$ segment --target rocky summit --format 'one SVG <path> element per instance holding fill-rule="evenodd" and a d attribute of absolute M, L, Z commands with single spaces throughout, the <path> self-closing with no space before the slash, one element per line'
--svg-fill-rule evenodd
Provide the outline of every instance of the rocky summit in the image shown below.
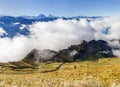
<path fill-rule="evenodd" d="M 70 62 L 78 60 L 83 60 L 90 59 L 95 60 L 97 59 L 107 57 L 105 58 L 110 57 L 114 57 L 113 52 L 112 54 L 112 49 L 108 44 L 106 41 L 100 40 L 94 40 L 87 42 L 88 41 L 83 41 L 81 44 L 77 45 L 72 45 L 66 49 L 60 50 L 56 52 L 57 51 L 49 50 L 39 50 L 35 49 L 30 52 L 24 59 L 23 57 L 23 61 L 27 62 L 31 64 L 37 64 L 41 62 L 51 61 L 64 62 Z"/>

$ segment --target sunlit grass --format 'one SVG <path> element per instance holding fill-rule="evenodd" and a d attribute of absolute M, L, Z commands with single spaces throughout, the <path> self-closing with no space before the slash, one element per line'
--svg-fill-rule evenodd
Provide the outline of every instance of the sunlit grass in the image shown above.
<path fill-rule="evenodd" d="M 42 71 L 54 69 L 61 63 L 52 63 L 48 64 L 44 63 L 40 63 L 40 66 L 38 66 L 35 68 L 32 66 L 28 64 L 26 64 L 22 62 L 21 63 L 20 65 L 25 66 L 31 66 L 28 68 L 14 70 L 10 68 L 10 66 L 14 66 L 14 67 L 16 66 L 9 63 L 5 63 L 6 67 L 0 67 L 0 73 L 1 71 L 0 78 L 0 86 L 5 87 L 120 87 L 120 58 L 104 58 L 102 59 L 101 59 L 93 61 L 79 61 L 70 63 L 66 63 L 57 71 L 45 73 L 42 73 Z"/>

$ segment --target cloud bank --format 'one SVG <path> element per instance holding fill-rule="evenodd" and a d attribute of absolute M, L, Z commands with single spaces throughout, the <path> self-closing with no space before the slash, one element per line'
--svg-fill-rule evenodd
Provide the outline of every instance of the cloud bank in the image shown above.
<path fill-rule="evenodd" d="M 30 35 L 26 36 L 20 35 L 16 35 L 15 37 L 11 38 L 5 37 L 7 38 L 0 38 L 0 62 L 16 61 L 20 60 L 25 56 L 33 49 L 45 49 L 58 50 L 66 48 L 71 45 L 78 44 L 80 44 L 82 40 L 91 41 L 89 40 L 97 39 L 95 40 L 102 39 L 108 41 L 115 39 L 115 40 L 120 39 L 120 17 L 102 17 L 104 18 L 90 19 L 92 20 L 88 22 L 87 19 L 74 20 L 67 20 L 59 19 L 54 21 L 48 22 L 36 22 L 31 25 L 25 25 L 23 26 L 30 30 Z M 113 42 L 111 42 L 110 45 L 113 46 L 118 46 L 119 48 L 119 43 Z M 118 57 L 120 52 L 119 50 L 113 50 L 116 55 L 117 53 Z M 0 32 L 1 34 L 5 33 L 3 29 L 1 28 L 0 27 Z M 104 31 L 106 32 L 103 32 Z"/>

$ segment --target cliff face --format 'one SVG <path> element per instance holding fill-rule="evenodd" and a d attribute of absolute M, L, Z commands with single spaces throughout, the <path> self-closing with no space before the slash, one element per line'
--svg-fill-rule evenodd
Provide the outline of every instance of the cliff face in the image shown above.
<path fill-rule="evenodd" d="M 79 60 L 94 59 L 92 60 L 101 58 L 106 57 L 114 57 L 113 52 L 112 54 L 112 49 L 108 44 L 106 41 L 101 40 L 95 41 L 97 40 L 93 40 L 89 42 L 83 41 L 81 44 L 77 45 L 72 45 L 69 47 L 67 48 L 69 49 L 64 49 L 57 52 L 56 51 L 48 50 L 37 50 L 35 49 L 30 52 L 23 60 L 24 61 L 29 63 L 34 64 L 47 61 L 52 61 L 63 62 L 67 62 Z"/>

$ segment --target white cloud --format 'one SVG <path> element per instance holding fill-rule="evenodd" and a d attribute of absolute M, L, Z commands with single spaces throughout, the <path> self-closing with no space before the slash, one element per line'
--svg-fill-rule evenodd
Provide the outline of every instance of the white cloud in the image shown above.
<path fill-rule="evenodd" d="M 71 45 L 74 44 L 79 44 L 83 39 L 88 41 L 94 39 L 94 31 L 90 26 L 88 22 L 86 20 L 82 19 L 80 21 L 74 20 L 64 20 L 60 19 L 52 22 L 40 22 L 34 23 L 34 24 L 29 26 L 30 29 L 29 29 L 31 33 L 31 38 L 36 41 L 32 41 L 35 42 L 37 41 L 38 42 L 34 44 L 38 44 L 37 47 L 39 47 L 41 49 L 51 49 L 56 50 L 66 48 Z"/>
<path fill-rule="evenodd" d="M 113 50 L 113 54 L 119 57 L 120 57 L 120 50 Z"/>
<path fill-rule="evenodd" d="M 22 30 L 27 27 L 26 26 L 25 24 L 21 24 L 20 29 L 21 30 Z"/>
<path fill-rule="evenodd" d="M 14 39 L 4 38 L 5 39 L 1 38 L 0 39 L 0 54 L 1 52 L 0 56 L 0 60 L 1 62 L 14 61 L 20 60 L 22 58 L 30 51 L 28 50 L 32 50 L 29 48 L 30 44 L 31 43 L 27 43 L 29 42 L 27 37 L 21 36 L 19 37 L 15 37 Z"/>
<path fill-rule="evenodd" d="M 14 25 L 19 25 L 20 23 L 19 22 L 15 22 L 15 23 L 12 24 Z"/>
<path fill-rule="evenodd" d="M 0 38 L 0 52 L 1 52 L 0 56 L 0 60 L 1 62 L 14 61 L 20 60 L 22 58 L 33 49 L 35 48 L 40 49 L 48 49 L 57 50 L 61 49 L 66 48 L 71 45 L 74 44 L 78 44 L 84 39 L 88 41 L 94 38 L 94 30 L 92 29 L 87 21 L 83 19 L 79 21 L 75 20 L 64 20 L 61 19 L 50 22 L 37 22 L 33 24 L 28 26 L 28 27 L 30 31 L 30 35 L 28 37 L 20 35 L 18 35 L 15 37 L 11 39 L 9 38 Z"/>
<path fill-rule="evenodd" d="M 5 35 L 3 34 L 7 34 L 5 30 L 1 27 L 0 28 L 0 36 Z"/>
<path fill-rule="evenodd" d="M 120 17 L 102 17 L 104 18 L 97 19 L 91 22 L 90 24 L 96 31 L 95 36 L 96 34 L 96 39 L 105 39 L 109 40 L 114 39 L 120 39 L 120 33 L 119 35 L 120 31 L 119 28 L 120 30 Z M 109 26 L 109 33 L 106 35 L 104 35 L 101 31 L 104 29 L 108 28 Z"/>
<path fill-rule="evenodd" d="M 54 21 L 46 22 L 38 22 L 34 23 L 31 25 L 27 26 L 30 32 L 30 35 L 28 36 L 17 35 L 17 36 L 11 39 L 9 38 L 0 38 L 0 62 L 16 61 L 21 59 L 33 49 L 35 48 L 38 49 L 46 49 L 57 50 L 61 49 L 66 48 L 71 45 L 78 44 L 83 40 L 85 40 L 89 41 L 93 39 L 101 39 L 109 41 L 113 39 L 119 39 L 120 37 L 119 31 L 120 27 L 120 17 L 103 17 L 105 18 L 96 19 L 89 22 L 84 19 L 79 20 L 65 20 L 59 19 Z M 110 27 L 109 31 L 110 33 L 106 35 L 100 32 L 104 29 L 108 27 Z M 119 44 L 118 42 L 113 42 L 109 44 L 111 44 L 115 46 Z M 120 51 L 118 49 L 117 52 L 113 52 L 117 55 Z M 3 30 L 2 27 L 0 31 L 3 33 L 6 33 L 2 31 Z"/>

